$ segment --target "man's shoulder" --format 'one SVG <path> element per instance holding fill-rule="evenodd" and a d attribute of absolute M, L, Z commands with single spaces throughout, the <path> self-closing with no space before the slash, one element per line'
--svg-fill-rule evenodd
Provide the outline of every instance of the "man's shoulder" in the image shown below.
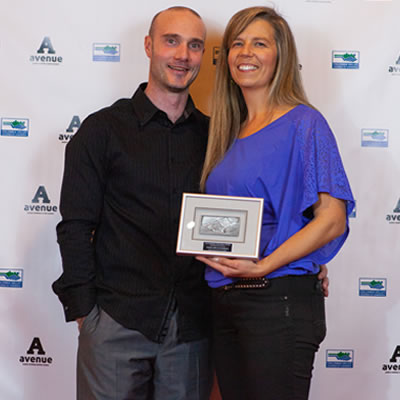
<path fill-rule="evenodd" d="M 102 131 L 106 131 L 114 126 L 119 126 L 123 123 L 132 123 L 132 121 L 135 117 L 132 106 L 132 100 L 128 98 L 122 98 L 110 105 L 102 108 L 90 114 L 83 120 L 80 131 L 89 131 L 96 130 L 97 132 Z"/>
<path fill-rule="evenodd" d="M 208 131 L 210 118 L 198 109 L 196 108 L 194 108 L 193 113 L 194 118 L 196 119 L 196 124 L 197 122 L 200 126 L 201 131 L 205 133 L 204 134 L 208 135 Z"/>
<path fill-rule="evenodd" d="M 131 125 L 135 118 L 131 103 L 131 99 L 122 98 L 110 105 L 102 108 L 90 114 L 83 120 L 81 125 L 77 132 L 70 141 L 70 148 L 82 142 L 88 145 L 92 145 L 93 142 L 107 141 L 111 133 L 126 125 Z"/>
<path fill-rule="evenodd" d="M 128 98 L 121 98 L 116 101 L 112 104 L 108 106 L 102 108 L 90 114 L 87 118 L 94 119 L 98 118 L 101 119 L 105 117 L 111 117 L 123 113 L 132 113 L 132 99 Z"/>
<path fill-rule="evenodd" d="M 196 117 L 207 123 L 209 123 L 210 118 L 205 114 L 197 108 L 195 107 L 193 112 L 195 113 Z"/>

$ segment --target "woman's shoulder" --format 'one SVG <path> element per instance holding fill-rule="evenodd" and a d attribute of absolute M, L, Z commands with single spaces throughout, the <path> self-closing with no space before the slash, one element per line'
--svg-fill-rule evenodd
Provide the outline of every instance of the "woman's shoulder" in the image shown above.
<path fill-rule="evenodd" d="M 297 134 L 301 136 L 304 135 L 307 137 L 317 135 L 326 135 L 330 136 L 332 133 L 331 129 L 327 121 L 320 111 L 314 108 L 304 104 L 301 104 L 295 107 L 293 115 L 293 121 L 297 128 Z"/>
<path fill-rule="evenodd" d="M 315 108 L 305 104 L 298 104 L 293 110 L 293 118 L 297 120 L 299 120 L 313 122 L 320 120 L 321 121 L 325 121 L 324 117 L 319 110 Z"/>

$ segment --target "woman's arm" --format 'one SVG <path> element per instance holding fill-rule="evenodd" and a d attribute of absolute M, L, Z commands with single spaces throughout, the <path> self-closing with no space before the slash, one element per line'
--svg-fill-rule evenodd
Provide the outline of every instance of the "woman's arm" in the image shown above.
<path fill-rule="evenodd" d="M 280 245 L 277 249 L 268 256 L 256 262 L 239 259 L 229 259 L 221 257 L 208 258 L 199 256 L 198 259 L 220 272 L 227 277 L 262 277 L 272 272 L 280 267 L 305 256 L 313 252 L 344 233 L 346 228 L 346 210 L 344 201 L 333 197 L 327 193 L 319 193 L 317 202 L 313 205 L 314 217 L 307 225 Z"/>

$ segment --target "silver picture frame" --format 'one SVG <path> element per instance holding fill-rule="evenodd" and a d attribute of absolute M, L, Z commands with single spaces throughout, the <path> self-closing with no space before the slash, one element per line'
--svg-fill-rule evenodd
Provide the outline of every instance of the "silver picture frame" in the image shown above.
<path fill-rule="evenodd" d="M 185 255 L 224 256 L 224 257 L 257 260 L 259 255 L 259 249 L 264 199 L 262 198 L 227 196 L 189 193 L 183 193 L 176 250 L 176 254 Z"/>

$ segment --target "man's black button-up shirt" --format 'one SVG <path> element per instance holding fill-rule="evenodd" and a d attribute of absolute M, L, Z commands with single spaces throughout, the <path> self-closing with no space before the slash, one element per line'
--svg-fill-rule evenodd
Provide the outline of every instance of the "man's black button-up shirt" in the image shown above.
<path fill-rule="evenodd" d="M 145 85 L 141 85 L 131 99 L 121 99 L 114 104 L 91 115 L 83 122 L 79 130 L 67 145 L 60 206 L 62 221 L 56 226 L 63 264 L 63 275 L 52 285 L 64 306 L 67 321 L 86 316 L 96 303 L 114 319 L 125 327 L 138 330 L 153 341 L 159 341 L 163 322 L 169 307 L 176 301 L 179 312 L 178 322 L 181 341 L 197 340 L 205 335 L 208 321 L 208 290 L 203 276 L 204 266 L 193 258 L 175 255 L 182 192 L 198 192 L 200 175 L 207 143 L 208 119 L 195 108 L 190 98 L 180 119 L 175 124 L 148 99 L 144 92 Z"/>

